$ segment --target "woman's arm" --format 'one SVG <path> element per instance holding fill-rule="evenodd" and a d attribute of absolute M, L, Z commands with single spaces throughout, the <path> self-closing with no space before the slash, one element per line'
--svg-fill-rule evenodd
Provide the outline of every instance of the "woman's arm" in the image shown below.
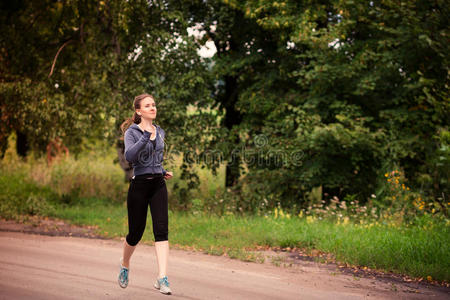
<path fill-rule="evenodd" d="M 165 179 L 169 179 L 173 177 L 173 173 L 170 171 L 165 170 L 163 166 L 162 161 L 161 164 L 163 171 L 162 170 L 164 178 Z M 161 127 L 161 136 L 163 140 L 163 141 L 165 141 L 165 132 Z M 165 146 L 165 142 L 164 142 L 164 146 Z M 164 161 L 164 158 L 163 159 Z"/>
<path fill-rule="evenodd" d="M 136 142 L 133 136 L 130 131 L 126 131 L 125 134 L 124 138 L 125 148 L 125 152 L 124 152 L 126 160 L 130 162 L 136 162 L 138 159 L 139 152 L 142 150 L 149 141 L 150 136 L 150 132 L 145 130 L 143 134 L 140 139 Z"/>
<path fill-rule="evenodd" d="M 165 131 L 161 128 L 160 127 L 161 132 L 160 132 L 163 142 L 163 148 L 165 145 Z M 163 176 L 165 176 L 167 172 L 164 167 L 163 165 L 163 161 L 161 161 L 162 171 Z M 164 161 L 164 158 L 163 159 Z"/>

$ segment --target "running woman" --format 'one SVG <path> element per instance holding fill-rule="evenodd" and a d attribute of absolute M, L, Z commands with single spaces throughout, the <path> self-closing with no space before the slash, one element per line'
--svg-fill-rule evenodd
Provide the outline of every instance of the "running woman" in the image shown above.
<path fill-rule="evenodd" d="M 165 180 L 172 178 L 173 174 L 162 167 L 163 158 L 165 131 L 154 123 L 157 112 L 156 104 L 152 95 L 142 94 L 134 98 L 134 114 L 120 126 L 124 135 L 125 150 L 124 152 L 126 160 L 132 164 L 134 175 L 130 182 L 127 199 L 128 225 L 129 230 L 124 242 L 123 255 L 120 261 L 120 269 L 118 279 L 119 285 L 123 288 L 127 288 L 130 266 L 130 259 L 145 230 L 148 206 L 150 206 L 155 242 L 155 247 L 159 272 L 154 287 L 164 294 L 171 294 L 167 274 L 167 269 L 169 249 L 168 236 L 168 195 Z"/>

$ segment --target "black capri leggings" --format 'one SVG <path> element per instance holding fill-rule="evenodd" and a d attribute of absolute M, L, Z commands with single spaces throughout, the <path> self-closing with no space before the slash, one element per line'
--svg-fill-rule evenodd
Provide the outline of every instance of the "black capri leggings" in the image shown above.
<path fill-rule="evenodd" d="M 125 239 L 130 246 L 135 246 L 142 238 L 146 225 L 148 206 L 150 205 L 151 214 L 155 241 L 164 241 L 168 240 L 168 194 L 165 180 L 162 175 L 148 174 L 136 175 L 131 181 L 129 186 L 127 199 L 128 221 L 129 232 Z"/>

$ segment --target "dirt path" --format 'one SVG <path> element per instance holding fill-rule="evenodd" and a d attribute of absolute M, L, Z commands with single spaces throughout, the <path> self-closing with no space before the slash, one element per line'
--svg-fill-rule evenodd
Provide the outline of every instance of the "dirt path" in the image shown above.
<path fill-rule="evenodd" d="M 173 296 L 164 296 L 151 287 L 157 268 L 153 247 L 140 244 L 134 254 L 130 271 L 130 283 L 127 289 L 121 289 L 117 283 L 118 264 L 122 248 L 122 241 L 28 234 L 17 232 L 0 231 L 0 299 L 154 299 L 171 297 L 175 299 L 414 299 L 449 299 L 448 290 L 444 288 L 408 285 L 404 283 L 394 285 L 387 282 L 364 278 L 358 278 L 333 272 L 329 267 L 310 262 L 301 266 L 286 268 L 279 267 L 269 264 L 248 263 L 223 257 L 205 255 L 201 253 L 170 249 L 169 278 L 173 292 Z"/>

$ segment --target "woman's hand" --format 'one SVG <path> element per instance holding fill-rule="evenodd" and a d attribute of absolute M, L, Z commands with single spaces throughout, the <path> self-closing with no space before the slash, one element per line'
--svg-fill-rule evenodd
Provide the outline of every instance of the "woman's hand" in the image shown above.
<path fill-rule="evenodd" d="M 173 173 L 168 171 L 167 171 L 164 176 L 164 179 L 169 179 L 173 177 Z"/>

